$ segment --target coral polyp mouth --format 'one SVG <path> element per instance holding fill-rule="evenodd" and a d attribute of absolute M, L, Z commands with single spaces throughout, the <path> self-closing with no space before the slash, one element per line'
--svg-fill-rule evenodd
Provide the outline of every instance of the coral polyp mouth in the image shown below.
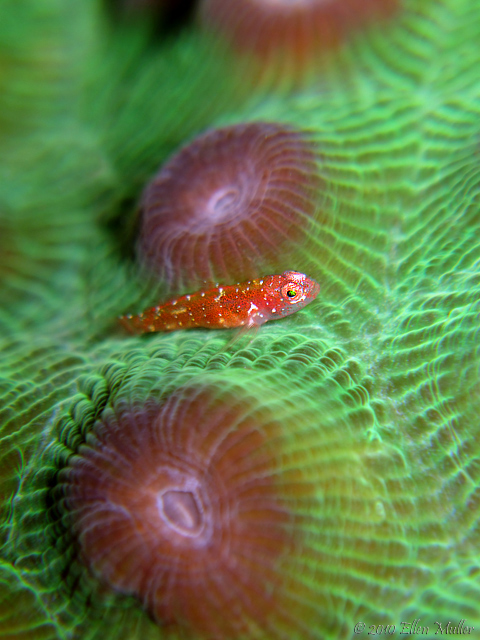
<path fill-rule="evenodd" d="M 211 196 L 207 206 L 207 214 L 210 219 L 216 219 L 221 221 L 235 216 L 236 212 L 241 196 L 239 189 L 235 187 L 228 187 L 220 189 Z"/>
<path fill-rule="evenodd" d="M 152 505 L 156 504 L 158 517 L 157 528 L 158 535 L 164 537 L 174 546 L 204 546 L 209 544 L 213 533 L 212 521 L 216 518 L 212 511 L 212 502 L 209 495 L 212 491 L 208 477 L 201 478 L 192 470 L 180 471 L 173 469 L 171 473 L 163 475 L 153 488 L 152 499 Z"/>
<path fill-rule="evenodd" d="M 204 522 L 203 513 L 203 508 L 196 491 L 189 491 L 174 489 L 169 489 L 160 493 L 157 499 L 158 508 L 162 519 L 174 530 L 184 537 L 198 537 L 202 530 Z"/>

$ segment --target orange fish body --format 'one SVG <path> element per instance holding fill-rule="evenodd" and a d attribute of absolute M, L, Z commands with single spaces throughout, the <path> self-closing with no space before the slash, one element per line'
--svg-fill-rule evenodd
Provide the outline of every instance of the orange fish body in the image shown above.
<path fill-rule="evenodd" d="M 200 291 L 167 301 L 161 305 L 152 307 L 137 315 L 124 315 L 119 318 L 122 325 L 131 333 L 140 333 L 176 330 L 194 328 L 226 329 L 240 327 L 249 328 L 261 325 L 270 320 L 282 318 L 300 310 L 316 298 L 320 288 L 318 283 L 304 274 L 293 271 L 287 271 L 280 275 L 270 275 L 263 278 L 227 286 L 220 286 L 204 291 Z"/>

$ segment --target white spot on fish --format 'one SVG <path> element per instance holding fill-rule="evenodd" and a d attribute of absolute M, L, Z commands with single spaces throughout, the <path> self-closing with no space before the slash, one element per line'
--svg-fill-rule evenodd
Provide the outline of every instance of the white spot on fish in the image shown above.
<path fill-rule="evenodd" d="M 214 300 L 216 302 L 220 301 L 223 296 L 223 288 L 219 288 L 218 293 L 219 291 L 219 295 L 216 296 Z"/>

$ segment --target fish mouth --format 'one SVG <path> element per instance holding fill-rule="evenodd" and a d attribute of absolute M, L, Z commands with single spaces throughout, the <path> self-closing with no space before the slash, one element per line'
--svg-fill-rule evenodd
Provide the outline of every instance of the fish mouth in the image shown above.
<path fill-rule="evenodd" d="M 309 296 L 313 299 L 317 297 L 320 291 L 320 284 L 317 282 L 313 282 L 315 283 L 312 283 Z"/>

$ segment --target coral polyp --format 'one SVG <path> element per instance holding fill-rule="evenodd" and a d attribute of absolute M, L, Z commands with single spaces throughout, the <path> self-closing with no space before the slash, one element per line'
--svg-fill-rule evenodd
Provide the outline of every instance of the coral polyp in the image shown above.
<path fill-rule="evenodd" d="M 261 69 L 267 73 L 275 66 L 275 71 L 284 76 L 288 74 L 295 80 L 310 68 L 319 62 L 318 56 L 337 48 L 348 39 L 351 33 L 374 21 L 385 18 L 394 12 L 399 0 L 229 0 L 203 0 L 200 6 L 200 20 L 205 28 L 217 33 L 231 43 L 237 51 L 254 55 L 261 64 Z"/>
<path fill-rule="evenodd" d="M 189 629 L 203 638 L 240 638 L 250 624 L 267 625 L 271 613 L 280 605 L 275 594 L 283 581 L 277 562 L 291 547 L 292 535 L 287 526 L 291 519 L 276 480 L 276 461 L 267 440 L 275 435 L 276 427 L 244 403 L 218 398 L 207 389 L 178 389 L 161 405 L 151 401 L 138 408 L 128 407 L 106 414 L 98 423 L 69 465 L 61 474 L 66 505 L 72 516 L 73 527 L 79 539 L 82 557 L 98 578 L 120 592 L 135 595 L 159 624 Z"/>
<path fill-rule="evenodd" d="M 319 183 L 316 148 L 308 134 L 278 123 L 256 122 L 212 130 L 199 137 L 172 157 L 147 187 L 141 203 L 141 226 L 138 250 L 140 259 L 173 289 L 197 287 L 206 281 L 232 283 L 283 270 L 292 264 L 286 261 L 302 239 L 306 240 L 310 223 L 316 207 L 316 193 Z"/>

